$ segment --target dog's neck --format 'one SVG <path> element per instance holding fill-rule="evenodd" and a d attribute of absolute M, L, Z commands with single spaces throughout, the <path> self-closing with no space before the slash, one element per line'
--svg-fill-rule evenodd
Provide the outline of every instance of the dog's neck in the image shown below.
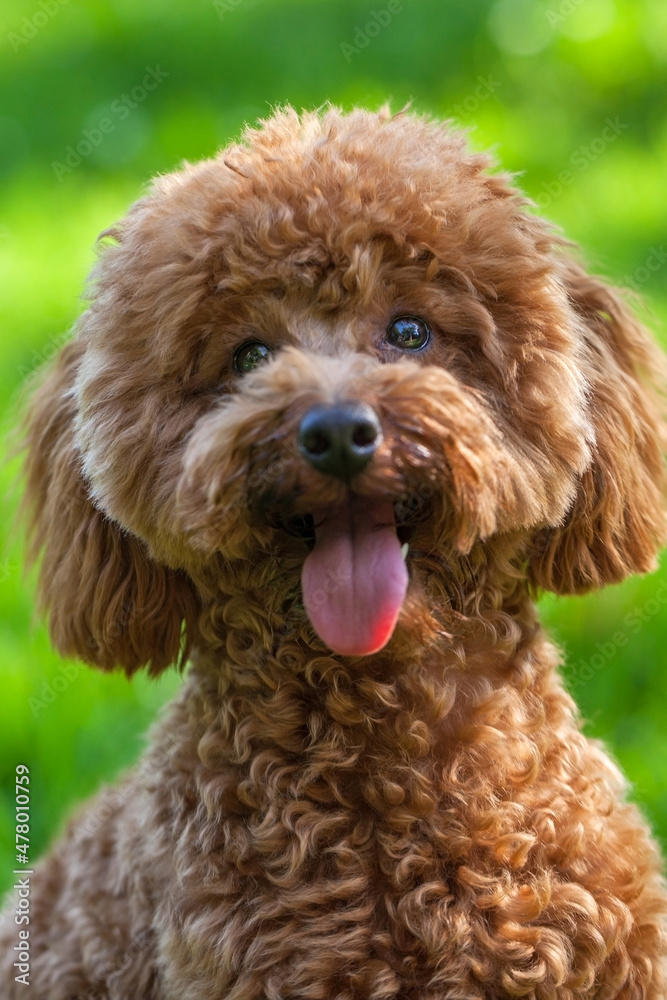
<path fill-rule="evenodd" d="M 416 647 L 413 630 L 398 630 L 389 647 L 375 656 L 353 659 L 335 657 L 314 641 L 305 620 L 297 627 L 286 628 L 284 612 L 264 607 L 251 595 L 225 595 L 212 602 L 201 632 L 207 641 L 196 650 L 184 705 L 190 697 L 188 740 L 208 812 L 249 811 L 283 799 L 298 778 L 298 794 L 311 801 L 393 812 L 401 802 L 413 817 L 434 810 L 438 782 L 433 769 L 450 759 L 452 767 L 472 767 L 477 747 L 493 763 L 495 787 L 502 787 L 505 770 L 528 773 L 540 752 L 546 715 L 568 711 L 568 701 L 555 677 L 556 654 L 541 632 L 532 602 L 514 588 L 511 605 L 469 618 L 459 612 L 441 613 L 425 644 Z M 524 736 L 527 713 L 537 744 L 528 746 Z M 513 716 L 521 716 L 521 726 L 512 724 Z"/>

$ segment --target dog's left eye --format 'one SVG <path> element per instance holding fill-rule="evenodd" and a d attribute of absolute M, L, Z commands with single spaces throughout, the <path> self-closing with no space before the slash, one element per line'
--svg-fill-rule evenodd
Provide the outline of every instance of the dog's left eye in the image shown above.
<path fill-rule="evenodd" d="M 272 353 L 269 347 L 263 343 L 258 341 L 250 341 L 241 345 L 235 352 L 233 362 L 235 371 L 241 375 L 246 374 L 255 369 L 270 359 Z"/>
<path fill-rule="evenodd" d="M 396 318 L 391 322 L 386 331 L 386 341 L 392 346 L 404 350 L 420 350 L 429 343 L 431 336 L 430 328 L 423 319 L 415 316 L 401 316 Z"/>

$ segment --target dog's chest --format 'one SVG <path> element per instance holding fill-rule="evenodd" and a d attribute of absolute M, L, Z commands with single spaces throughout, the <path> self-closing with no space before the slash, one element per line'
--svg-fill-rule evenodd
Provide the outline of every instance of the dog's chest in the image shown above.
<path fill-rule="evenodd" d="M 311 995 L 312 983 L 319 983 L 323 996 L 367 997 L 392 982 L 388 995 L 425 997 L 424 988 L 436 966 L 442 964 L 456 909 L 446 850 L 447 838 L 432 818 L 416 816 L 411 794 L 401 796 L 392 782 L 383 783 L 378 776 L 374 782 L 366 780 L 364 796 L 359 797 L 359 782 L 335 783 L 335 795 L 321 783 L 315 797 L 278 796 L 250 814 L 225 817 L 222 822 L 204 824 L 198 838 L 203 850 L 198 863 L 181 876 L 180 927 L 172 936 L 171 972 L 166 974 L 175 998 L 183 987 L 183 968 L 202 985 L 202 997 L 212 986 L 231 998 Z M 345 784 L 350 794 L 356 783 L 357 793 L 346 802 Z M 377 808 L 373 810 L 366 801 L 374 796 Z"/>

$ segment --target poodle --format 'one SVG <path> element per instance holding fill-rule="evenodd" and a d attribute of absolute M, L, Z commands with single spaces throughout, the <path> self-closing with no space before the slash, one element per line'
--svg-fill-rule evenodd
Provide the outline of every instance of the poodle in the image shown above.
<path fill-rule="evenodd" d="M 652 569 L 665 534 L 665 359 L 617 292 L 584 271 L 570 246 L 486 156 L 469 150 L 462 132 L 422 116 L 328 108 L 314 114 L 282 109 L 213 159 L 160 178 L 119 224 L 104 233 L 86 313 L 34 396 L 27 417 L 26 484 L 33 557 L 41 556 L 39 598 L 57 651 L 101 668 L 158 674 L 171 664 L 190 665 L 180 693 L 155 728 L 138 767 L 87 805 L 21 888 L 3 923 L 3 997 L 42 1000 L 558 1000 L 664 998 L 667 898 L 659 854 L 617 768 L 600 744 L 587 738 L 558 671 L 560 656 L 539 625 L 536 593 L 579 594 Z"/>

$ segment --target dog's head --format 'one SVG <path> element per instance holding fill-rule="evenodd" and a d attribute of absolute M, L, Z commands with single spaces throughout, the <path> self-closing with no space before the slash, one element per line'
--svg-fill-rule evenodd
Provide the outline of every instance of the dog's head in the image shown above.
<path fill-rule="evenodd" d="M 617 294 L 575 264 L 548 224 L 531 213 L 506 176 L 489 173 L 490 158 L 470 153 L 459 133 L 411 115 L 328 110 L 322 115 L 280 112 L 214 159 L 161 179 L 111 232 L 94 274 L 90 307 L 33 404 L 29 425 L 28 482 L 36 550 L 44 549 L 40 590 L 58 648 L 104 666 L 161 668 L 178 657 L 183 621 L 193 631 L 202 602 L 224 592 L 227 628 L 262 606 L 279 632 L 312 640 L 311 624 L 326 646 L 342 654 L 365 655 L 387 644 L 397 622 L 438 622 L 438 605 L 464 610 L 504 601 L 503 592 L 534 586 L 575 593 L 651 568 L 665 529 L 659 353 Z"/>

